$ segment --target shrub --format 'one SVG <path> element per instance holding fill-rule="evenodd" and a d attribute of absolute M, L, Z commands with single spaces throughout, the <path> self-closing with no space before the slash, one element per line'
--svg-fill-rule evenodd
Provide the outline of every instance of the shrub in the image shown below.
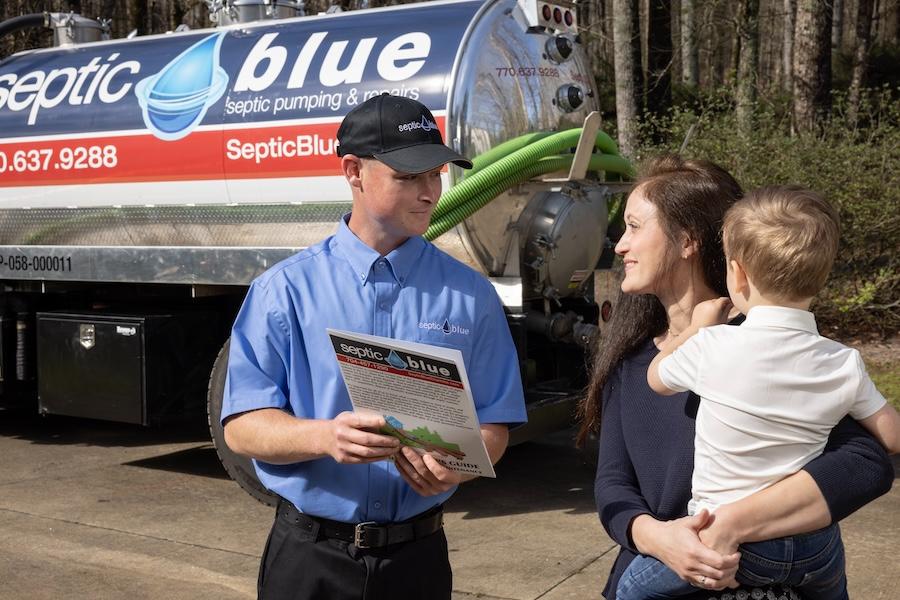
<path fill-rule="evenodd" d="M 642 156 L 679 151 L 690 131 L 683 155 L 711 160 L 728 168 L 746 190 L 766 184 L 797 183 L 822 192 L 839 210 L 843 229 L 839 255 L 829 283 L 814 305 L 822 332 L 844 338 L 867 333 L 891 335 L 900 329 L 900 165 L 900 90 L 885 88 L 866 92 L 856 125 L 846 115 L 846 95 L 836 94 L 832 114 L 817 135 L 791 137 L 787 104 L 782 100 L 757 105 L 755 128 L 740 134 L 728 94 L 713 94 L 687 107 L 676 107 L 667 115 L 644 123 L 641 139 L 658 141 L 642 146 Z"/>

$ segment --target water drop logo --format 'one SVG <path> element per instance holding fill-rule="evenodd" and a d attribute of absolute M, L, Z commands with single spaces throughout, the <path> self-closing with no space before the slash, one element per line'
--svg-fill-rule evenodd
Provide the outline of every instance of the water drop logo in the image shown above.
<path fill-rule="evenodd" d="M 452 330 L 448 319 L 445 319 L 445 320 L 441 328 L 442 332 L 446 334 L 450 334 Z"/>
<path fill-rule="evenodd" d="M 392 366 L 399 369 L 408 369 L 408 364 L 393 350 L 391 350 L 389 355 L 386 361 Z"/>
<path fill-rule="evenodd" d="M 229 79 L 227 73 L 219 66 L 219 52 L 225 32 L 210 35 L 191 46 L 171 61 L 157 73 L 140 81 L 135 88 L 135 94 L 141 107 L 145 124 L 157 138 L 169 141 L 178 140 L 188 135 L 204 118 L 208 109 L 220 99 L 226 88 Z"/>
<path fill-rule="evenodd" d="M 427 131 L 436 130 L 437 126 L 435 122 L 430 121 L 423 115 L 420 123 L 422 131 Z"/>

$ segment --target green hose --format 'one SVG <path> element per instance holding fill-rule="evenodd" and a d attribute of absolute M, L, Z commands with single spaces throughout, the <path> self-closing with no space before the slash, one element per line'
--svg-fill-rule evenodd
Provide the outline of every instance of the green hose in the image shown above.
<path fill-rule="evenodd" d="M 573 129 L 547 136 L 532 143 L 486 166 L 477 173 L 463 180 L 452 187 L 440 198 L 432 216 L 432 221 L 439 218 L 484 189 L 522 170 L 542 157 L 558 153 L 570 148 L 580 135 L 580 130 Z"/>
<path fill-rule="evenodd" d="M 535 142 L 554 134 L 550 132 L 537 132 L 523 135 L 506 141 L 477 156 L 472 159 L 473 168 L 463 173 L 464 178 L 470 177 L 487 166 Z M 595 141 L 595 147 L 604 153 L 618 155 L 618 148 L 615 142 L 609 135 L 602 131 L 598 131 Z M 579 130 L 581 129 L 574 129 L 569 131 Z"/>
<path fill-rule="evenodd" d="M 495 181 L 489 183 L 469 197 L 461 201 L 438 217 L 433 217 L 430 225 L 424 236 L 427 240 L 433 240 L 473 214 L 497 196 L 514 185 L 542 174 L 566 169 L 571 165 L 574 155 L 567 154 L 542 158 Z M 624 158 L 607 154 L 593 154 L 587 169 L 594 171 L 603 171 L 628 173 L 632 171 L 630 163 Z"/>
<path fill-rule="evenodd" d="M 432 216 L 432 223 L 484 189 L 493 188 L 497 183 L 526 168 L 544 156 L 552 155 L 569 149 L 574 146 L 581 134 L 580 127 L 556 133 L 541 133 L 527 134 L 506 142 L 481 155 L 475 159 L 481 167 L 474 175 L 470 175 L 447 191 L 440 199 Z M 604 152 L 610 150 L 609 155 L 618 155 L 615 143 L 608 135 L 601 131 L 596 135 L 595 144 Z M 631 175 L 633 170 L 627 160 L 621 173 Z M 503 152 L 508 153 L 502 158 L 497 158 Z"/>
<path fill-rule="evenodd" d="M 510 154 L 534 142 L 544 138 L 552 134 L 552 132 L 537 132 L 523 135 L 506 141 L 473 158 L 472 160 L 473 168 L 463 172 L 463 178 L 470 177 L 485 167 Z"/>

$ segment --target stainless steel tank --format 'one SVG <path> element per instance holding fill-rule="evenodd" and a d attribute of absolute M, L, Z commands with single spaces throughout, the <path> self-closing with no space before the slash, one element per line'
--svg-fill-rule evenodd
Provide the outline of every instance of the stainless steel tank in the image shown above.
<path fill-rule="evenodd" d="M 578 127 L 597 106 L 590 71 L 576 36 L 573 5 L 522 0 L 465 0 L 424 3 L 320 16 L 236 24 L 220 28 L 19 53 L 0 62 L 0 279 L 19 279 L 244 284 L 273 262 L 334 232 L 337 219 L 351 208 L 349 189 L 338 170 L 334 136 L 343 115 L 364 98 L 384 91 L 419 99 L 435 113 L 449 145 L 472 157 L 521 134 Z M 606 195 L 603 187 L 587 182 L 574 186 L 553 182 L 511 189 L 436 241 L 437 246 L 489 275 L 532 278 L 531 293 L 564 297 L 596 263 L 606 229 Z M 462 173 L 450 166 L 444 186 L 452 185 Z"/>

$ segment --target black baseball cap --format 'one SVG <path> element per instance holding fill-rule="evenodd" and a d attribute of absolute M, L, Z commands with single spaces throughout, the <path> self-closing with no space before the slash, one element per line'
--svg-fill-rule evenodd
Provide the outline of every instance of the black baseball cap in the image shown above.
<path fill-rule="evenodd" d="M 346 115 L 337 132 L 338 145 L 337 156 L 351 154 L 362 157 L 373 157 L 397 171 L 412 174 L 424 173 L 450 162 L 466 169 L 473 168 L 470 161 L 445 145 L 432 113 L 420 102 L 407 98 L 384 93 L 369 99 L 352 110 Z"/>

